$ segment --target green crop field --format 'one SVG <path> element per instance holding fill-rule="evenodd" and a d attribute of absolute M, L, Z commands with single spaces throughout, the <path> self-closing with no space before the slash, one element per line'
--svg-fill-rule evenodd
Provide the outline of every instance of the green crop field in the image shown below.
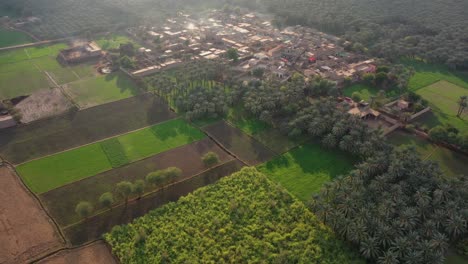
<path fill-rule="evenodd" d="M 25 180 L 30 188 L 37 193 L 42 193 L 61 186 L 65 184 L 91 176 L 110 169 L 114 166 L 122 166 L 128 156 L 128 161 L 136 161 L 201 139 L 205 136 L 201 131 L 189 125 L 182 119 L 177 119 L 117 137 L 120 146 L 107 141 L 96 143 L 75 149 L 59 153 L 22 164 L 17 167 L 18 172 Z"/>
<path fill-rule="evenodd" d="M 112 168 L 99 143 L 86 146 L 82 147 L 25 163 L 17 167 L 17 171 L 31 189 L 37 193 L 41 193 L 74 181 L 108 170 Z"/>
<path fill-rule="evenodd" d="M 351 169 L 356 160 L 342 152 L 334 150 L 327 150 L 323 148 L 317 143 L 310 142 L 305 144 L 267 162 L 259 166 L 258 169 L 269 177 L 283 186 L 289 191 L 303 201 L 308 201 L 312 196 L 320 190 L 324 183 L 333 180 L 336 176 L 343 175 Z"/>
<path fill-rule="evenodd" d="M 44 74 L 33 64 L 29 61 L 20 61 L 15 63 L 1 65 L 0 70 L 0 100 L 5 99 L 13 98 L 19 96 L 28 95 L 37 90 L 50 87 L 49 82 L 45 74 Z"/>
<path fill-rule="evenodd" d="M 84 65 L 69 67 L 62 66 L 56 59 L 60 50 L 68 47 L 65 43 L 53 44 L 55 45 L 30 47 L 22 49 L 0 52 L 0 99 L 7 99 L 19 96 L 29 95 L 37 90 L 51 87 L 53 84 L 47 77 L 46 72 L 59 84 L 63 84 L 75 81 L 80 77 L 88 77 L 93 68 L 88 65 Z M 79 76 L 76 72 L 80 72 Z M 74 72 L 75 68 L 78 71 Z"/>
<path fill-rule="evenodd" d="M 449 70 L 446 66 L 442 65 L 432 64 L 428 64 L 421 61 L 411 60 L 405 60 L 401 62 L 406 65 L 414 68 L 415 72 L 408 85 L 409 89 L 414 91 L 432 84 L 441 80 L 445 80 L 465 88 L 468 88 L 468 74 L 458 72 Z"/>
<path fill-rule="evenodd" d="M 34 41 L 31 37 L 26 34 L 22 32 L 4 29 L 0 28 L 0 47 L 5 47 L 23 44 L 28 43 L 30 43 Z"/>
<path fill-rule="evenodd" d="M 464 95 L 468 95 L 468 89 L 463 88 L 447 81 L 440 81 L 433 84 L 417 90 L 416 93 L 422 96 L 425 100 L 429 101 L 433 113 L 422 117 L 421 120 L 417 120 L 415 121 L 426 125 L 431 128 L 436 125 L 448 123 L 453 125 L 461 130 L 468 129 L 468 114 L 465 112 L 460 118 L 456 116 L 458 108 L 458 99 Z"/>
<path fill-rule="evenodd" d="M 139 45 L 129 38 L 125 36 L 119 35 L 114 35 L 116 34 L 98 39 L 96 42 L 101 48 L 105 50 L 118 49 L 120 46 L 120 44 L 124 44 L 131 43 L 135 46 L 133 47 L 139 47 Z"/>
<path fill-rule="evenodd" d="M 19 126 L 7 129 L 0 130 L 0 152 L 3 157 L 14 164 L 18 164 L 30 160 L 101 140 L 148 126 L 153 125 L 174 118 L 175 114 L 168 109 L 167 105 L 158 98 L 148 95 L 142 95 L 115 102 L 94 107 L 79 111 L 73 110 L 64 115 L 54 117 L 42 120 L 23 126 Z"/>
<path fill-rule="evenodd" d="M 432 160 L 437 162 L 442 170 L 447 176 L 451 177 L 456 176 L 462 174 L 466 174 L 466 164 L 468 164 L 468 157 L 450 150 L 433 144 L 423 139 L 418 137 L 411 134 L 400 131 L 396 131 L 388 136 L 389 142 L 397 146 L 414 146 L 416 150 L 420 153 L 423 159 Z"/>
<path fill-rule="evenodd" d="M 138 94 L 138 91 L 135 83 L 124 74 L 119 72 L 120 73 L 114 73 L 99 77 L 81 80 L 67 85 L 65 89 L 66 91 L 80 107 L 85 108 L 101 104 L 119 100 L 134 96 Z"/>

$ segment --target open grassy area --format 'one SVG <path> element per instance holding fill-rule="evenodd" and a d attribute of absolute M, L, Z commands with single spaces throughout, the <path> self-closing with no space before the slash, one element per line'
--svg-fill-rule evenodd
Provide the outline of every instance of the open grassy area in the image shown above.
<path fill-rule="evenodd" d="M 67 85 L 65 89 L 66 91 L 80 107 L 85 108 L 101 104 L 119 100 L 134 96 L 138 94 L 138 90 L 136 84 L 124 74 L 119 72 L 98 77 L 81 80 Z"/>
<path fill-rule="evenodd" d="M 40 71 L 32 64 L 28 61 L 23 61 L 15 63 L 0 66 L 0 100 L 13 98 L 15 97 L 28 95 L 38 90 L 46 88 L 51 87 L 51 85 L 48 80 L 45 74 Z"/>
<path fill-rule="evenodd" d="M 343 175 L 351 169 L 356 160 L 345 153 L 335 150 L 327 150 L 321 147 L 319 143 L 309 142 L 269 161 L 263 164 L 258 166 L 258 169 L 270 178 L 284 186 L 290 192 L 303 201 L 309 200 L 313 194 L 318 192 L 325 183 L 332 180 L 339 175 Z"/>
<path fill-rule="evenodd" d="M 112 34 L 113 35 L 103 37 L 97 40 L 96 41 L 96 42 L 101 48 L 105 50 L 118 49 L 121 43 L 122 44 L 133 43 L 134 47 L 139 47 L 139 45 L 129 38 L 127 36 Z"/>
<path fill-rule="evenodd" d="M 351 97 L 354 92 L 358 92 L 361 96 L 361 99 L 365 101 L 370 102 L 372 96 L 376 96 L 380 90 L 379 88 L 374 87 L 364 84 L 354 84 L 349 87 L 348 87 L 343 90 L 344 95 L 348 97 Z M 390 98 L 394 97 L 398 95 L 398 91 L 395 89 L 396 90 L 392 90 L 386 91 L 385 95 Z"/>
<path fill-rule="evenodd" d="M 177 119 L 114 138 L 120 143 L 120 147 L 107 141 L 96 143 L 50 156 L 35 160 L 22 164 L 17 167 L 18 172 L 25 180 L 30 188 L 37 193 L 42 193 L 61 186 L 99 173 L 110 169 L 114 166 L 121 166 L 124 158 L 121 157 L 127 157 L 129 161 L 136 161 L 164 151 L 184 145 L 203 138 L 204 134 L 196 128 L 190 126 L 183 119 Z"/>
<path fill-rule="evenodd" d="M 60 64 L 56 59 L 58 52 L 68 46 L 66 44 L 60 43 L 55 45 L 30 47 L 22 49 L 0 52 L 0 99 L 8 99 L 20 96 L 29 95 L 35 91 L 53 86 L 45 72 L 46 72 L 59 84 L 63 84 L 78 80 L 79 76 L 73 71 L 76 67 L 66 67 Z M 88 72 L 93 69 L 87 65 L 85 66 L 76 66 L 77 72 Z"/>
<path fill-rule="evenodd" d="M 415 69 L 415 74 L 410 80 L 408 87 L 411 90 L 416 90 L 427 86 L 441 80 L 445 80 L 465 88 L 468 88 L 468 75 L 448 69 L 445 65 L 429 64 L 422 61 L 412 60 L 403 60 L 402 63 Z"/>
<path fill-rule="evenodd" d="M 416 93 L 422 96 L 425 100 L 429 101 L 433 113 L 422 117 L 421 120 L 417 119 L 416 122 L 424 124 L 430 128 L 437 125 L 444 124 L 451 124 L 461 130 L 465 130 L 468 129 L 468 113 L 466 112 L 459 117 L 456 116 L 458 108 L 458 101 L 461 95 L 468 95 L 468 89 L 456 85 L 446 81 L 438 81 L 438 82 L 417 90 Z"/>
<path fill-rule="evenodd" d="M 458 254 L 455 249 L 450 249 L 452 250 L 449 250 L 448 254 L 446 257 L 445 264 L 468 264 L 468 257 Z"/>
<path fill-rule="evenodd" d="M 408 146 L 414 146 L 421 155 L 423 159 L 433 160 L 437 162 L 442 170 L 447 176 L 451 177 L 467 173 L 466 169 L 468 162 L 468 158 L 464 155 L 454 152 L 450 150 L 433 144 L 421 138 L 405 132 L 401 131 L 396 131 L 388 136 L 389 142 L 397 146 L 407 145 Z"/>
<path fill-rule="evenodd" d="M 0 28 L 0 47 L 5 47 L 17 45 L 34 42 L 34 41 L 31 37 L 26 34 L 22 32 L 16 31 Z"/>

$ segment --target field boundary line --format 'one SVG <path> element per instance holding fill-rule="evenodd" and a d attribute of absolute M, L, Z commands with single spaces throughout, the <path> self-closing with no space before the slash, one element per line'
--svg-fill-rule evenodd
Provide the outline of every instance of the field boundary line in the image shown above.
<path fill-rule="evenodd" d="M 236 159 L 242 162 L 244 165 L 249 166 L 250 166 L 249 164 L 235 154 L 229 150 L 215 138 L 214 137 L 213 135 L 205 130 L 202 130 L 211 140 L 215 142 L 215 144 L 216 144 L 230 155 Z"/>
<path fill-rule="evenodd" d="M 158 125 L 171 121 L 177 120 L 178 119 L 182 117 L 176 117 L 171 119 L 166 120 L 147 126 L 130 131 L 105 138 L 85 144 L 76 147 L 70 148 L 57 152 L 39 157 L 32 159 L 16 164 L 13 165 L 16 167 L 37 160 L 48 157 L 52 156 L 76 149 L 105 141 L 114 138 L 118 137 L 132 133 Z"/>
<path fill-rule="evenodd" d="M 174 150 L 185 147 L 189 145 L 197 143 L 207 138 L 204 138 L 199 140 L 191 142 L 191 143 L 176 147 L 150 156 L 134 161 L 128 163 L 122 166 L 115 168 L 113 168 L 111 164 L 111 169 L 105 170 L 93 175 L 70 182 L 60 186 L 41 193 L 38 193 L 38 195 L 43 195 L 47 193 L 66 186 L 77 183 L 78 182 L 83 181 L 98 175 L 111 171 L 115 169 L 119 169 L 137 162 L 140 162 L 149 159 L 162 154 L 166 152 Z"/>
<path fill-rule="evenodd" d="M 15 177 L 20 183 L 20 184 L 25 190 L 28 193 L 33 197 L 39 205 L 42 210 L 50 220 L 53 224 L 59 235 L 62 240 L 63 244 L 66 246 L 68 242 L 65 237 L 65 236 L 60 227 L 53 217 L 49 214 L 49 212 L 43 204 L 41 199 L 27 186 L 22 178 L 19 174 L 14 166 L 9 162 L 3 159 L 3 163 L 13 171 L 14 173 L 16 177 Z"/>
<path fill-rule="evenodd" d="M 131 199 L 128 199 L 127 206 L 131 203 L 138 203 L 138 201 L 165 189 L 187 181 L 199 176 L 204 173 L 217 168 L 225 165 L 236 160 L 244 163 L 240 160 L 232 156 L 231 159 L 225 162 L 212 167 L 206 169 L 193 175 L 188 177 L 168 184 L 154 190 L 146 193 L 139 198 L 135 197 Z M 94 218 L 107 212 L 126 204 L 122 201 L 112 206 L 113 209 L 105 208 L 88 217 L 87 219 L 83 219 L 74 223 L 64 226 L 62 230 L 68 229 L 74 226 L 79 225 L 85 222 L 89 221 L 90 218 Z M 249 167 L 253 167 L 246 164 L 243 164 Z"/>

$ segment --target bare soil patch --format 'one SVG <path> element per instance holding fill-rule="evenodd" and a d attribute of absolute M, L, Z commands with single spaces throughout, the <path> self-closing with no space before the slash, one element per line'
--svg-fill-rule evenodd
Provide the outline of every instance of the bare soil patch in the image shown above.
<path fill-rule="evenodd" d="M 0 169 L 0 185 L 2 189 L 0 193 L 0 263 L 24 263 L 45 253 L 58 249 L 63 246 L 63 241 L 51 220 L 42 209 L 36 199 L 25 188 L 13 171 L 3 165 Z"/>
<path fill-rule="evenodd" d="M 61 251 L 57 253 L 38 262 L 38 264 L 83 264 L 87 263 L 104 264 L 113 264 L 117 263 L 111 253 L 109 249 L 104 242 L 101 241 L 75 249 Z"/>
<path fill-rule="evenodd" d="M 52 89 L 44 89 L 33 93 L 27 98 L 22 101 L 15 106 L 21 113 L 22 115 L 21 121 L 24 123 L 28 123 L 39 119 L 63 113 L 70 109 L 73 105 L 62 93 L 57 87 Z"/>
<path fill-rule="evenodd" d="M 257 141 L 243 132 L 242 130 L 231 126 L 224 121 L 223 121 L 207 126 L 202 129 L 221 144 L 240 159 L 249 165 L 252 166 L 268 161 L 276 155 L 273 152 Z"/>

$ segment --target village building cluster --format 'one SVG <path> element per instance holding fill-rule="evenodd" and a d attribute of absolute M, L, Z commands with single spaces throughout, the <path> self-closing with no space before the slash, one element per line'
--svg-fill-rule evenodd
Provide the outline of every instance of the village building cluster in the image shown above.
<path fill-rule="evenodd" d="M 279 30 L 272 25 L 269 18 L 263 15 L 254 13 L 240 14 L 230 14 L 217 10 L 212 10 L 203 18 L 196 19 L 187 14 L 181 13 L 177 16 L 167 20 L 164 24 L 158 27 L 143 26 L 129 29 L 129 33 L 140 40 L 146 47 L 140 48 L 141 58 L 141 67 L 131 73 L 136 77 L 146 76 L 166 68 L 175 66 L 187 60 L 206 59 L 213 59 L 228 60 L 226 54 L 229 49 L 235 49 L 239 57 L 239 61 L 234 68 L 241 72 L 250 73 L 260 68 L 266 77 L 274 76 L 285 81 L 296 72 L 308 78 L 320 76 L 341 84 L 347 77 L 353 79 L 360 73 L 368 73 L 375 72 L 376 68 L 374 61 L 362 56 L 345 51 L 340 42 L 340 38 L 323 33 L 311 28 L 299 26 L 289 27 L 283 30 Z M 148 61 L 155 62 L 148 66 Z"/>

